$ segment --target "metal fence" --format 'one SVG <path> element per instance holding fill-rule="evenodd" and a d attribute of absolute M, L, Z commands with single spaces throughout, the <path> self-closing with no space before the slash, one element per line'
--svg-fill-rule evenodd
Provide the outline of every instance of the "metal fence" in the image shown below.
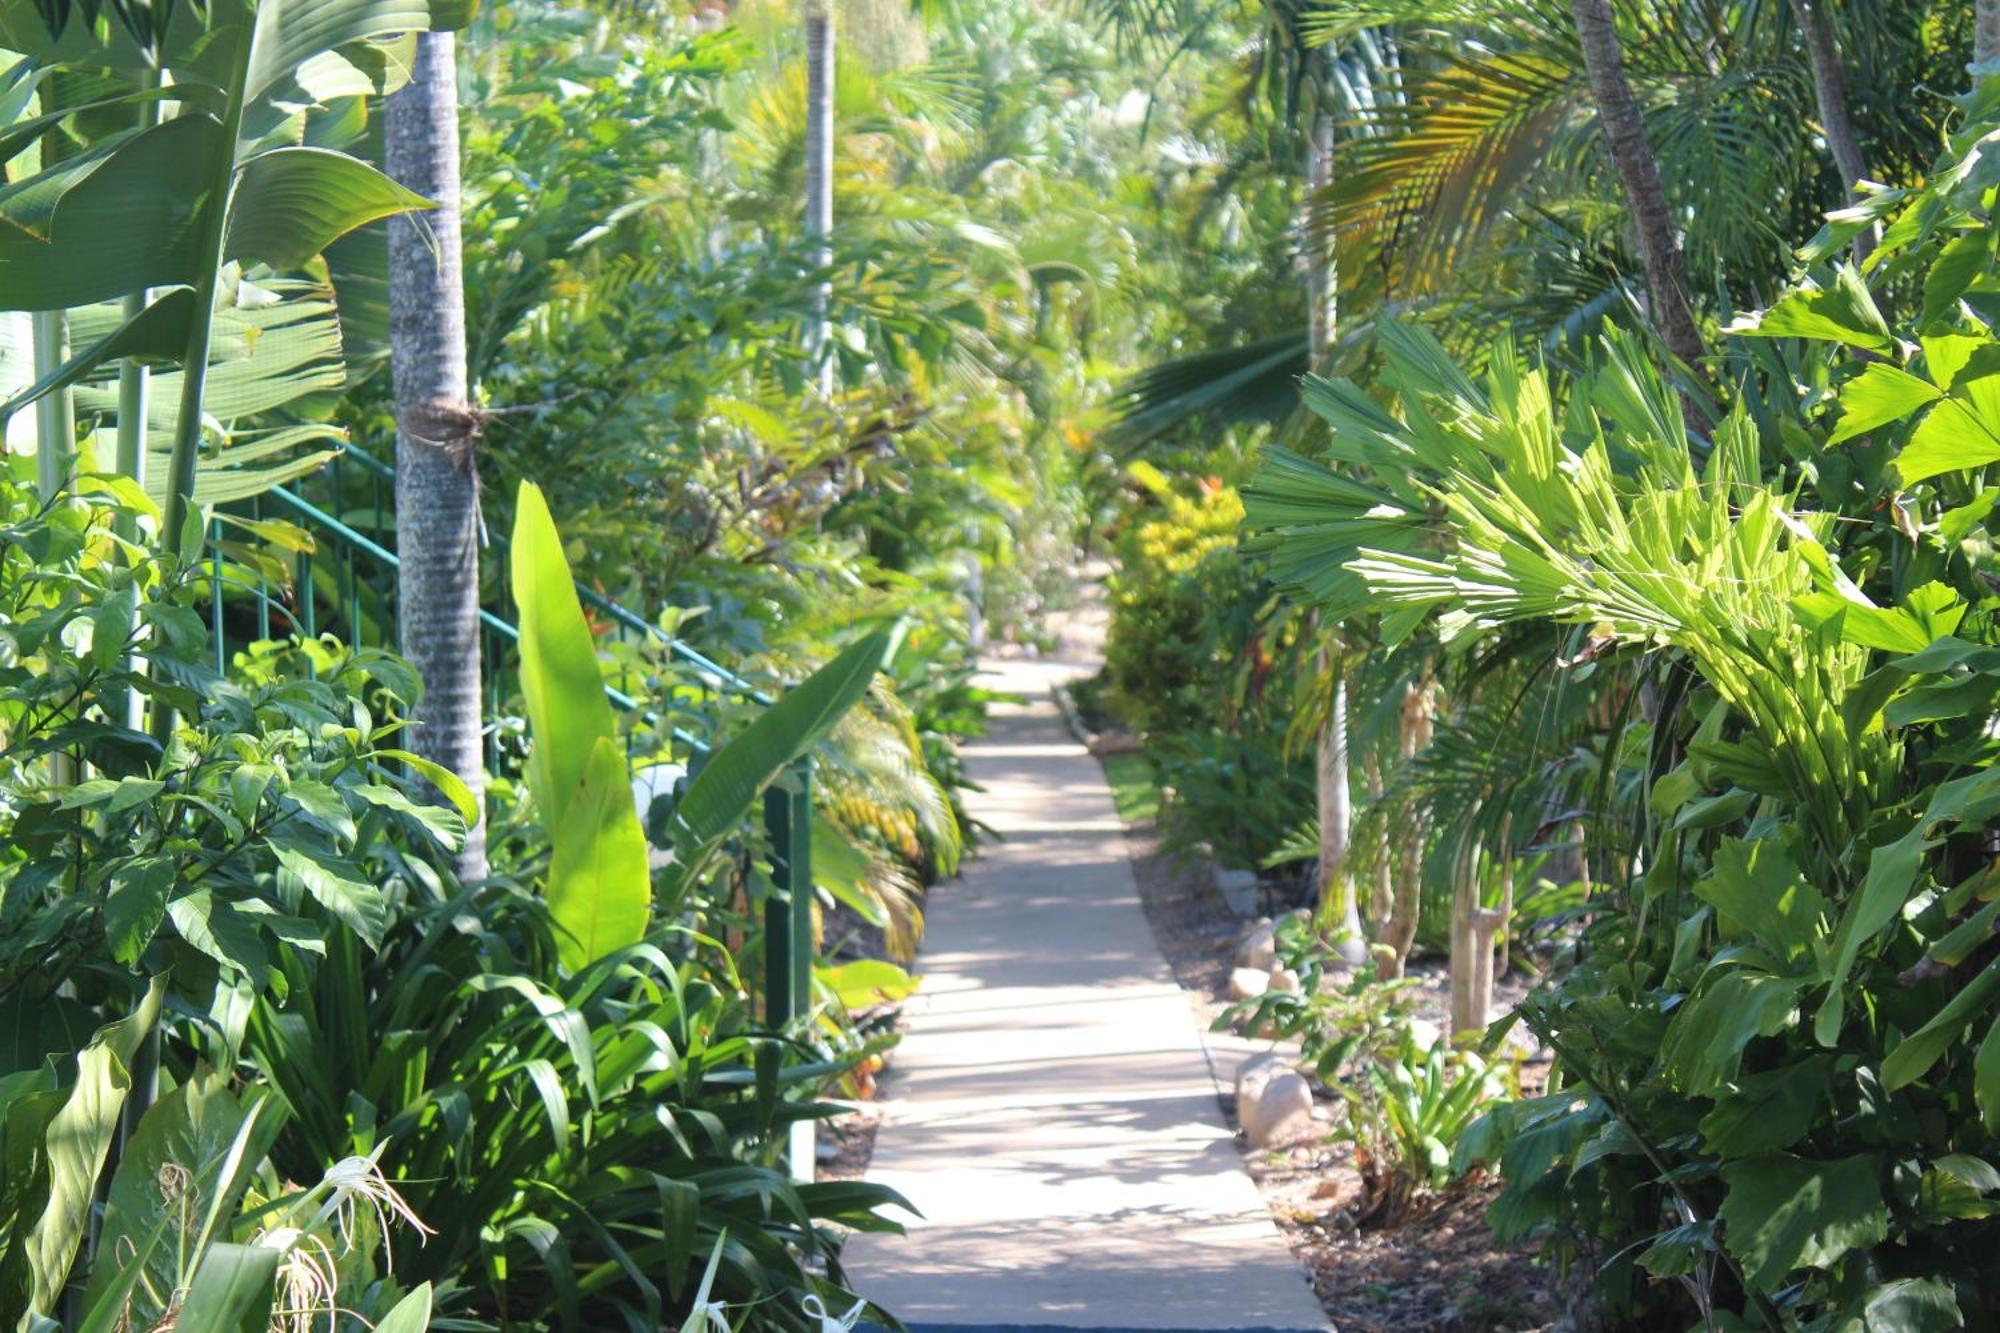
<path fill-rule="evenodd" d="M 251 637 L 266 639 L 295 632 L 310 639 L 328 631 L 353 647 L 397 647 L 396 574 L 399 562 L 394 547 L 394 467 L 351 447 L 315 474 L 230 508 L 236 520 L 288 519 L 313 538 L 295 557 L 288 597 L 256 569 L 227 570 L 224 549 L 230 520 L 215 518 L 211 528 L 211 615 L 218 671 L 226 670 L 232 653 Z M 809 759 L 766 793 L 763 812 L 774 890 L 765 907 L 765 1010 L 770 1027 L 780 1028 L 809 1010 L 812 951 L 812 790 Z M 711 697 L 769 704 L 769 698 L 748 682 L 619 603 L 580 583 L 576 589 L 584 605 L 625 640 L 656 643 Z M 516 765 L 494 724 L 505 712 L 518 671 L 518 628 L 494 605 L 480 611 L 483 678 L 486 689 L 488 771 L 508 774 Z M 667 727 L 692 773 L 712 751 L 714 737 L 676 725 Z M 645 704 L 609 684 L 605 693 L 617 709 L 639 712 Z M 496 535 L 486 548 L 503 568 L 508 544 Z"/>

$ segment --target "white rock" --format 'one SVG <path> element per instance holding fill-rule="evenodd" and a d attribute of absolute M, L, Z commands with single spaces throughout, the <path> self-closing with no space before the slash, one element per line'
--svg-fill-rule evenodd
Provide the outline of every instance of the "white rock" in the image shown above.
<path fill-rule="evenodd" d="M 1298 994 L 1301 989 L 1300 979 L 1296 973 L 1284 966 L 1273 966 L 1268 973 L 1268 989 L 1273 991 Z"/>
<path fill-rule="evenodd" d="M 1309 1083 L 1279 1056 L 1266 1054 L 1246 1062 L 1239 1071 L 1236 1082 L 1236 1114 L 1251 1147 L 1271 1148 L 1314 1132 L 1313 1101 Z"/>
<path fill-rule="evenodd" d="M 1276 962 L 1274 926 L 1267 918 L 1253 926 L 1244 936 L 1237 948 L 1235 963 L 1238 967 L 1262 970 L 1269 970 Z"/>
<path fill-rule="evenodd" d="M 1259 881 L 1255 871 L 1242 869 L 1227 869 L 1217 866 L 1212 871 L 1214 885 L 1230 911 L 1240 917 L 1250 917 L 1257 913 Z"/>
<path fill-rule="evenodd" d="M 1247 1000 L 1261 996 L 1270 988 L 1271 980 L 1269 972 L 1248 968 L 1236 968 L 1231 973 L 1228 989 L 1229 998 L 1233 1001 Z"/>

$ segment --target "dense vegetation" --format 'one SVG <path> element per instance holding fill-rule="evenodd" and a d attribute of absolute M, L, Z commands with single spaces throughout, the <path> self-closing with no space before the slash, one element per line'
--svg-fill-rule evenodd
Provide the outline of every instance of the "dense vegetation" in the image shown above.
<path fill-rule="evenodd" d="M 1613 1328 L 1932 1329 L 1990 1325 L 1999 1057 L 1992 873 L 1991 555 L 1993 191 L 1988 162 L 2000 89 L 1973 50 L 1973 12 L 1949 7 L 1569 5 L 1246 7 L 1195 39 L 1168 7 L 1105 5 L 1139 43 L 1251 40 L 1252 63 L 1216 62 L 1248 88 L 1243 156 L 1277 144 L 1292 187 L 1266 215 L 1313 281 L 1313 372 L 1286 394 L 1299 317 L 1285 309 L 1131 382 L 1120 429 L 1169 479 L 1151 481 L 1120 574 L 1104 703 L 1142 731 L 1186 832 L 1242 866 L 1318 859 L 1316 927 L 1283 926 L 1277 948 L 1309 984 L 1246 1007 L 1245 1018 L 1299 1035 L 1323 1076 L 1348 1090 L 1389 1199 L 1483 1164 L 1506 1177 L 1491 1219 L 1501 1237 L 1535 1237 L 1570 1280 L 1580 1317 Z M 1459 1055 L 1413 1042 L 1398 974 L 1414 938 L 1448 953 Z M 1517 1024 L 1555 1058 L 1547 1093 L 1468 1118 L 1483 1058 Z M 1487 1030 L 1494 974 L 1513 964 L 1540 974 L 1528 1001 Z M 1241 787 L 1218 791 L 1200 757 L 1227 748 Z M 1352 972 L 1338 955 L 1361 932 L 1374 960 Z"/>
<path fill-rule="evenodd" d="M 1277 927 L 1275 951 L 1300 982 L 1236 1016 L 1292 1035 L 1344 1101 L 1381 1221 L 1470 1170 L 1500 1172 L 1495 1232 L 1540 1240 L 1587 1318 L 1614 1328 L 1931 1329 L 1990 1326 L 2000 1180 L 2000 883 L 1993 874 L 1996 524 L 2000 10 L 1970 5 L 1089 0 L 1072 6 L 377 0 L 0 0 L 0 1211 L 0 1320 L 37 1328 L 815 1327 L 817 1308 L 847 1310 L 839 1235 L 889 1224 L 883 1190 L 806 1179 L 794 1126 L 824 1116 L 890 1042 L 870 1008 L 908 990 L 926 890 L 975 849 L 954 745 L 983 725 L 971 660 L 993 638 L 1034 641 L 1088 553 L 1112 558 L 1105 670 L 1080 701 L 1142 737 L 1172 842 L 1316 909 Z M 1450 1034 L 1427 1040 L 1403 973 L 1429 953 L 1450 971 Z M 1513 1025 L 1555 1057 L 1548 1088 L 1522 1100 L 1501 1050 Z M 1492 1023 L 1496 975 L 1532 973 L 1528 1001 Z"/>

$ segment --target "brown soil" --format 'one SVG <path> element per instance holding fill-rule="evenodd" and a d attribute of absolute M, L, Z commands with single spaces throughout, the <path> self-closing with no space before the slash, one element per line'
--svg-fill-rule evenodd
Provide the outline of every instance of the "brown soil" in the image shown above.
<path fill-rule="evenodd" d="M 1312 1279 L 1315 1292 L 1339 1333 L 1414 1333 L 1433 1330 L 1472 1333 L 1520 1333 L 1552 1327 L 1558 1316 L 1548 1271 L 1535 1263 L 1532 1248 L 1498 1245 L 1484 1219 L 1485 1207 L 1498 1190 L 1492 1182 L 1467 1182 L 1444 1194 L 1421 1199 L 1409 1218 L 1392 1227 L 1358 1228 L 1352 1220 L 1363 1190 L 1346 1144 L 1317 1140 L 1283 1151 L 1250 1151 L 1239 1133 L 1238 1144 L 1275 1220 Z M 1149 922 L 1204 1029 L 1227 1004 L 1226 987 L 1235 947 L 1248 923 L 1230 914 L 1207 884 L 1205 869 L 1162 851 L 1156 829 L 1131 826 L 1127 837 Z M 1441 967 L 1417 963 L 1410 974 L 1424 978 L 1417 1012 L 1442 1024 L 1448 995 Z M 1545 1079 L 1546 1062 L 1532 1061 L 1522 1070 L 1525 1085 Z M 1502 983 L 1495 1000 L 1501 1006 L 1517 1001 L 1523 987 Z M 1232 1095 L 1219 1099 L 1232 1127 L 1236 1125 Z"/>

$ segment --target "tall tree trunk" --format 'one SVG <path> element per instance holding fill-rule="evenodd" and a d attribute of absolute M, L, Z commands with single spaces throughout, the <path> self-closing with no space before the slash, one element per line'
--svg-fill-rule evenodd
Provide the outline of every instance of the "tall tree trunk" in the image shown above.
<path fill-rule="evenodd" d="M 1337 675 L 1327 720 L 1316 741 L 1316 789 L 1320 842 L 1317 864 L 1321 922 L 1338 924 L 1339 950 L 1345 959 L 1356 964 L 1366 958 L 1355 888 L 1348 867 L 1351 831 L 1351 802 L 1348 733 L 1348 694 L 1344 673 Z M 1322 104 L 1315 113 L 1308 156 L 1308 189 L 1299 220 L 1306 252 L 1309 311 L 1309 355 L 1312 368 L 1320 371 L 1331 351 L 1336 330 L 1338 277 L 1331 246 L 1316 242 L 1311 222 L 1312 205 L 1333 179 L 1334 120 L 1330 108 Z M 1320 670 L 1338 668 L 1326 653 L 1321 655 Z"/>
<path fill-rule="evenodd" d="M 389 221 L 392 361 L 397 417 L 396 505 L 399 555 L 398 610 L 403 651 L 423 677 L 426 692 L 416 712 L 411 749 L 457 774 L 478 796 L 483 795 L 482 676 L 479 611 L 481 521 L 475 455 L 478 418 L 469 399 L 460 233 L 460 171 L 454 36 L 450 33 L 421 33 L 409 84 L 388 100 L 385 132 L 387 173 L 438 205 L 425 219 L 435 243 L 428 241 L 408 215 Z M 484 819 L 470 831 L 456 868 L 462 878 L 480 878 L 486 871 Z"/>
<path fill-rule="evenodd" d="M 1693 317 L 1684 257 L 1661 181 L 1657 159 L 1644 131 L 1643 121 L 1625 71 L 1622 48 L 1607 0 L 1571 0 L 1583 61 L 1603 132 L 1636 224 L 1654 316 L 1673 355 L 1691 367 L 1698 367 L 1706 349 Z"/>
<path fill-rule="evenodd" d="M 1861 199 L 1858 184 L 1868 172 L 1851 118 L 1846 95 L 1840 50 L 1824 8 L 1824 0 L 1790 0 L 1792 12 L 1804 39 L 1822 128 L 1850 203 Z M 1866 258 L 1878 239 L 1877 229 L 1871 225 L 1854 239 L 1856 261 Z"/>
<path fill-rule="evenodd" d="M 808 344 L 822 397 L 831 398 L 834 380 L 830 343 L 831 266 L 832 258 L 835 44 L 830 3 L 815 3 L 808 11 L 805 22 L 807 71 L 806 172 L 805 233 L 812 241 L 810 258 L 818 274 L 812 295 Z"/>
<path fill-rule="evenodd" d="M 1974 63 L 1979 65 L 2000 59 L 2000 0 L 1976 0 L 1974 14 Z"/>
<path fill-rule="evenodd" d="M 1378 934 L 1377 943 L 1387 946 L 1388 953 L 1382 957 L 1381 972 L 1386 979 L 1403 976 L 1420 917 L 1424 844 L 1428 835 L 1428 820 L 1421 819 L 1403 830 L 1387 922 Z M 1434 688 L 1427 677 L 1407 686 L 1399 721 L 1399 754 L 1405 766 L 1431 744 L 1434 714 Z"/>

